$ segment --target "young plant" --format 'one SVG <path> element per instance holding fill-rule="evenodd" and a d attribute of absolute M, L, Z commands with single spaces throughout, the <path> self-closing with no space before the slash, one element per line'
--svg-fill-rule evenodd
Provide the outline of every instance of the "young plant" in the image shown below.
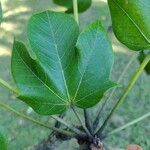
<path fill-rule="evenodd" d="M 107 137 L 122 130 L 127 127 L 136 123 L 150 116 L 150 112 L 143 116 L 109 133 L 104 132 L 108 122 L 119 105 L 123 102 L 144 69 L 150 61 L 150 54 L 147 53 L 143 60 L 142 58 L 141 64 L 130 80 L 128 85 L 121 97 L 117 100 L 110 113 L 107 117 L 102 126 L 99 126 L 99 121 L 101 110 L 97 115 L 96 122 L 92 122 L 92 120 L 87 109 L 95 105 L 100 102 L 106 91 L 111 88 L 117 85 L 109 79 L 114 59 L 114 56 L 109 38 L 100 21 L 96 21 L 87 26 L 81 33 L 79 32 L 78 17 L 78 6 L 82 5 L 75 0 L 71 3 L 67 3 L 54 0 L 54 1 L 67 6 L 69 11 L 73 9 L 75 20 L 70 15 L 63 13 L 47 11 L 33 15 L 30 19 L 28 24 L 27 35 L 31 48 L 30 52 L 24 44 L 14 39 L 11 63 L 12 75 L 15 81 L 17 88 L 14 88 L 0 78 L 0 83 L 7 87 L 15 93 L 19 99 L 26 103 L 31 107 L 39 114 L 44 115 L 51 115 L 51 117 L 61 124 L 67 127 L 66 129 L 46 125 L 25 115 L 18 112 L 9 106 L 1 102 L 0 101 L 0 106 L 22 117 L 40 125 L 53 130 L 61 135 L 64 135 L 70 138 L 75 138 L 79 141 L 81 150 L 104 150 L 103 140 Z M 149 9 L 150 1 L 146 0 L 132 0 L 128 1 L 112 0 L 108 0 L 109 7 L 111 13 L 113 30 L 118 39 L 129 48 L 135 51 L 142 51 L 150 48 L 150 23 Z M 80 124 L 79 127 L 74 126 L 67 122 L 62 117 L 54 116 L 54 115 L 63 113 L 69 109 L 72 109 Z M 76 111 L 76 107 L 81 108 L 84 112 L 85 123 L 81 118 L 80 114 Z"/>

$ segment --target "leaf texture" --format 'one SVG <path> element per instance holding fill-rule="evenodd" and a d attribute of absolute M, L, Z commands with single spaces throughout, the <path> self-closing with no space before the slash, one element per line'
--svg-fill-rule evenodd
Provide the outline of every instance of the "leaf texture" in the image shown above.
<path fill-rule="evenodd" d="M 18 88 L 19 92 L 18 98 L 22 100 L 34 109 L 38 114 L 47 115 L 59 114 L 66 110 L 71 104 L 73 104 L 79 107 L 84 108 L 91 107 L 98 103 L 106 91 L 107 90 L 115 85 L 109 78 L 113 62 L 113 54 L 111 46 L 105 31 L 100 22 L 96 22 L 88 26 L 79 36 L 79 27 L 73 18 L 66 14 L 48 11 L 46 11 L 32 16 L 28 25 L 28 37 L 32 51 L 33 56 L 30 56 L 28 51 L 24 44 L 15 40 L 12 55 L 12 74 Z"/>
<path fill-rule="evenodd" d="M 150 1 L 148 0 L 108 0 L 108 2 L 111 14 L 112 20 L 113 29 L 115 34 L 119 41 L 126 45 L 128 47 L 133 50 L 139 51 L 143 50 L 148 49 L 150 48 Z"/>
<path fill-rule="evenodd" d="M 74 97 L 75 103 L 78 107 L 85 108 L 93 106 L 99 102 L 105 92 L 105 91 L 114 86 L 115 86 L 115 83 L 111 81 L 110 80 L 109 78 L 114 59 L 113 57 L 113 53 L 111 45 L 107 36 L 106 32 L 99 21 L 97 21 L 88 26 L 79 36 L 77 43 L 78 55 L 78 72 L 80 77 L 78 81 L 77 82 L 77 86 Z"/>
<path fill-rule="evenodd" d="M 31 106 L 37 112 L 41 114 L 56 114 L 61 112 L 65 110 L 68 105 L 69 97 L 68 88 L 66 84 L 66 80 L 64 74 L 67 69 L 67 66 L 73 54 L 74 50 L 74 46 L 76 42 L 79 30 L 77 25 L 75 21 L 69 16 L 64 14 L 47 11 L 36 15 L 35 15 L 30 19 L 28 27 L 28 38 L 33 51 L 36 55 L 36 59 L 34 60 L 30 57 L 26 49 L 22 43 L 16 42 L 14 44 L 12 59 L 12 73 L 14 78 L 21 93 L 19 98 L 23 100 Z"/>

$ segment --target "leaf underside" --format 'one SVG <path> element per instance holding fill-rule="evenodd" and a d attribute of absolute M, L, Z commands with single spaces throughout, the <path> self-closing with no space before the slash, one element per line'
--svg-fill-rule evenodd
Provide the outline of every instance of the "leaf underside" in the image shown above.
<path fill-rule="evenodd" d="M 119 41 L 131 49 L 137 51 L 145 50 L 150 48 L 150 7 L 149 9 L 150 4 L 150 0 L 108 0 L 108 2 L 112 19 L 112 23 L 114 32 Z"/>
<path fill-rule="evenodd" d="M 91 107 L 98 103 L 106 91 L 107 90 L 116 85 L 108 79 L 109 77 L 113 62 L 113 54 L 110 42 L 102 26 L 99 21 L 94 23 L 89 26 L 79 35 L 79 27 L 72 17 L 66 14 L 48 11 L 46 11 L 32 16 L 28 25 L 28 37 L 34 57 L 29 55 L 28 51 L 24 45 L 20 42 L 15 41 L 14 43 L 12 57 L 12 74 L 20 93 L 18 98 L 22 100 L 34 109 L 37 113 L 45 115 L 59 114 L 66 110 L 72 103 L 81 108 L 86 108 Z"/>
<path fill-rule="evenodd" d="M 66 13 L 73 13 L 73 4 L 72 0 L 53 0 L 55 4 L 66 7 L 67 9 Z M 92 1 L 90 0 L 78 0 L 78 10 L 79 12 L 83 12 L 87 10 L 91 5 Z"/>

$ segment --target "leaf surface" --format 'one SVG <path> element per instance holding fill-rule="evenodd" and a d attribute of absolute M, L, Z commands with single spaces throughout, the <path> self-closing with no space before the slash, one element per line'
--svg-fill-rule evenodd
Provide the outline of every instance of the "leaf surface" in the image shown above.
<path fill-rule="evenodd" d="M 35 54 L 35 58 L 33 59 L 30 57 L 25 47 L 22 43 L 16 42 L 14 44 L 12 59 L 12 73 L 14 78 L 17 85 L 20 90 L 20 94 L 19 98 L 26 102 L 28 104 L 37 112 L 41 114 L 55 114 L 60 113 L 65 110 L 69 103 L 70 98 L 66 81 L 66 77 L 65 73 L 67 72 L 68 68 L 68 64 L 72 61 L 71 57 L 73 56 L 74 50 L 74 46 L 76 42 L 78 35 L 79 30 L 77 25 L 73 18 L 65 14 L 47 11 L 39 14 L 35 15 L 30 19 L 28 27 L 28 37 L 32 50 Z"/>
<path fill-rule="evenodd" d="M 65 12 L 69 13 L 73 13 L 73 4 L 72 0 L 53 0 L 55 4 L 66 7 L 67 9 L 67 11 Z M 78 10 L 79 12 L 83 12 L 87 10 L 91 5 L 92 1 L 90 0 L 78 0 Z"/>
<path fill-rule="evenodd" d="M 113 29 L 116 36 L 121 42 L 131 49 L 134 50 L 138 51 L 148 49 L 150 48 L 150 0 L 108 0 L 108 2 L 111 14 L 112 20 Z"/>
<path fill-rule="evenodd" d="M 28 29 L 28 37 L 32 51 L 34 55 L 30 56 L 28 51 L 22 42 L 15 41 L 14 43 L 12 55 L 12 74 L 18 88 L 19 92 L 18 98 L 22 100 L 34 109 L 38 114 L 48 115 L 59 114 L 64 111 L 72 104 L 82 108 L 86 108 L 91 107 L 98 103 L 108 89 L 115 85 L 109 78 L 113 62 L 113 51 L 105 30 L 103 28 L 100 22 L 96 22 L 90 25 L 79 35 L 79 27 L 72 17 L 66 14 L 48 11 L 46 11 L 32 16 L 29 22 Z"/>
<path fill-rule="evenodd" d="M 77 106 L 83 108 L 85 108 L 93 106 L 98 103 L 103 96 L 106 91 L 107 90 L 112 87 L 116 85 L 114 82 L 110 81 L 110 79 L 109 78 L 113 63 L 114 60 L 112 48 L 108 38 L 106 32 L 99 21 L 97 21 L 88 26 L 79 36 L 77 43 L 78 55 L 78 74 L 79 78 L 76 82 L 77 84 L 75 92 L 74 101 Z"/>

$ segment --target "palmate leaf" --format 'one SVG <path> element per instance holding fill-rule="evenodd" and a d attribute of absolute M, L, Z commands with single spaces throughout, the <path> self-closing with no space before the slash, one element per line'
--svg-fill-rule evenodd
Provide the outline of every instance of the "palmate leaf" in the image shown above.
<path fill-rule="evenodd" d="M 94 23 L 88 27 L 79 35 L 79 28 L 77 24 L 72 17 L 66 14 L 48 11 L 33 15 L 29 21 L 28 30 L 28 37 L 32 50 L 35 55 L 32 59 L 30 56 L 26 48 L 22 43 L 15 41 L 14 43 L 12 57 L 12 74 L 17 85 L 18 89 L 20 93 L 18 98 L 22 100 L 33 108 L 36 112 L 40 114 L 47 115 L 58 114 L 66 110 L 66 108 L 73 104 L 79 107 L 84 108 L 91 107 L 100 101 L 100 99 L 103 95 L 106 90 L 115 85 L 114 83 L 109 80 L 110 73 L 113 62 L 113 54 L 112 50 L 111 45 L 108 40 L 107 36 L 103 28 L 99 22 Z M 77 49 L 75 46 L 77 41 Z"/>
<path fill-rule="evenodd" d="M 112 20 L 113 29 L 115 34 L 118 39 L 119 40 L 128 47 L 133 50 L 139 51 L 143 50 L 148 49 L 150 48 L 150 7 L 150 0 L 108 0 L 108 2 L 111 14 Z"/>
<path fill-rule="evenodd" d="M 71 0 L 53 0 L 55 4 L 66 7 L 67 9 L 67 11 L 65 12 L 69 13 L 73 13 L 73 1 Z M 85 11 L 91 6 L 92 0 L 78 0 L 78 11 L 80 12 L 84 12 Z"/>
<path fill-rule="evenodd" d="M 0 4 L 0 24 L 1 24 L 3 16 L 2 14 L 2 10 L 1 1 Z"/>

